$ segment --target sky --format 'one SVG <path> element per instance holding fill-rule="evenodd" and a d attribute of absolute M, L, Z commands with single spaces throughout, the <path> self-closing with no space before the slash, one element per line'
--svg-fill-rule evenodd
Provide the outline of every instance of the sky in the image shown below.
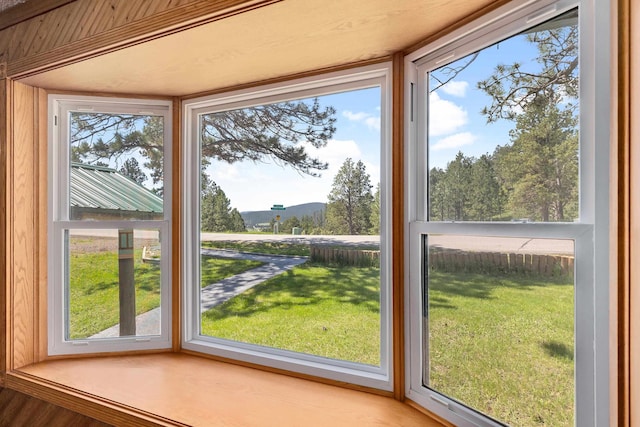
<path fill-rule="evenodd" d="M 336 110 L 336 131 L 325 147 L 316 148 L 305 142 L 303 144 L 310 155 L 328 163 L 328 170 L 320 171 L 321 177 L 314 177 L 302 174 L 285 165 L 280 165 L 269 159 L 260 162 L 244 161 L 231 164 L 218 161 L 214 162 L 207 168 L 207 173 L 225 193 L 231 201 L 231 205 L 240 211 L 269 210 L 275 203 L 287 206 L 313 202 L 326 202 L 335 176 L 347 157 L 356 162 L 360 160 L 364 163 L 374 190 L 380 179 L 380 153 L 381 149 L 380 117 L 381 93 L 379 87 L 318 97 L 321 106 L 333 106 Z"/>
<path fill-rule="evenodd" d="M 467 156 L 479 157 L 484 154 L 492 154 L 498 145 L 504 146 L 511 143 L 509 131 L 515 127 L 514 121 L 500 120 L 488 124 L 485 116 L 480 113 L 484 106 L 491 106 L 491 98 L 476 87 L 478 82 L 486 79 L 493 74 L 497 65 L 511 65 L 518 62 L 521 71 L 535 73 L 540 71 L 541 65 L 537 60 L 539 53 L 535 44 L 528 41 L 526 34 L 520 34 L 489 47 L 482 49 L 473 62 L 456 76 L 454 80 L 429 95 L 430 114 L 429 119 L 429 167 L 446 168 L 448 162 L 454 159 L 459 150 Z M 562 18 L 541 24 L 542 28 L 552 28 L 557 24 L 568 25 Z M 442 73 L 438 68 L 432 72 L 434 76 Z M 466 58 L 461 58 L 457 63 L 467 63 Z"/>
<path fill-rule="evenodd" d="M 309 153 L 329 163 L 329 168 L 318 178 L 302 175 L 290 168 L 267 161 L 263 163 L 243 162 L 232 164 L 216 162 L 208 168 L 209 175 L 223 190 L 231 201 L 231 205 L 241 211 L 268 210 L 274 203 L 288 206 L 311 202 L 326 202 L 336 173 L 346 158 L 351 157 L 355 162 L 363 160 L 374 188 L 380 180 L 380 88 L 375 88 L 320 97 L 321 105 L 332 105 L 336 110 L 336 132 L 325 148 L 316 149 L 307 145 Z M 518 60 L 525 67 L 534 67 L 536 62 L 526 58 L 535 58 L 535 49 L 520 36 L 516 40 L 506 41 L 485 50 L 461 73 L 452 81 L 430 95 L 430 109 L 429 160 L 430 168 L 435 166 L 445 168 L 448 162 L 454 159 L 459 150 L 465 154 L 476 157 L 486 153 L 492 153 L 497 145 L 504 145 L 510 143 L 508 133 L 513 124 L 504 120 L 487 125 L 486 120 L 480 113 L 483 107 L 490 104 L 490 98 L 476 88 L 477 82 L 490 76 L 499 60 L 511 63 Z"/>
<path fill-rule="evenodd" d="M 533 45 L 523 40 L 523 35 L 514 38 L 482 50 L 478 56 L 470 65 L 457 75 L 455 79 L 439 89 L 429 94 L 430 115 L 429 120 L 429 167 L 446 168 L 448 162 L 452 161 L 460 150 L 467 156 L 479 157 L 483 154 L 492 153 L 498 145 L 506 145 L 510 143 L 509 132 L 514 126 L 513 122 L 505 120 L 489 123 L 481 112 L 483 107 L 491 105 L 491 98 L 476 87 L 477 83 L 492 75 L 496 65 L 519 62 L 524 70 L 534 70 L 539 68 L 534 59 L 537 53 Z M 434 75 L 438 75 L 439 70 L 434 70 Z M 465 63 L 465 57 L 458 62 Z"/>

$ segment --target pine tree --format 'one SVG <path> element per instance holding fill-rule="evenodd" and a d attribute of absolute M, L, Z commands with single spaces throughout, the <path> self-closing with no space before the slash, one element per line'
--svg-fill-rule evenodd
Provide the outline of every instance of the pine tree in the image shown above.
<path fill-rule="evenodd" d="M 118 172 L 128 177 L 139 184 L 143 184 L 147 180 L 147 176 L 145 174 L 141 169 L 137 160 L 133 157 L 126 160 Z"/>
<path fill-rule="evenodd" d="M 528 105 L 523 114 L 517 116 L 515 129 L 511 131 L 512 145 L 497 148 L 495 154 L 498 172 L 504 182 L 509 195 L 509 205 L 515 217 L 525 217 L 540 221 L 571 221 L 577 216 L 578 198 L 578 138 L 575 118 L 569 109 L 560 110 L 555 96 L 549 94 Z"/>
<path fill-rule="evenodd" d="M 355 163 L 351 158 L 347 158 L 334 178 L 331 191 L 328 197 L 326 216 L 326 227 L 328 232 L 334 234 L 347 234 L 352 235 L 368 233 L 371 226 L 371 206 L 373 202 L 371 191 L 370 177 L 366 172 L 366 168 L 362 160 Z"/>

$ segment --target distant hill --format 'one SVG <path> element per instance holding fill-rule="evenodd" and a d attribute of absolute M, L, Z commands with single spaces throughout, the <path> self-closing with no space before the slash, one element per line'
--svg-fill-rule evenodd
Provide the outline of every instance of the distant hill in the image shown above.
<path fill-rule="evenodd" d="M 280 221 L 284 221 L 288 218 L 295 216 L 299 219 L 306 215 L 313 216 L 315 213 L 324 212 L 326 208 L 326 203 L 316 202 L 290 206 L 286 206 L 286 210 L 276 211 L 267 210 L 265 211 L 249 211 L 241 212 L 241 215 L 248 229 L 256 224 L 269 222 L 277 215 L 281 216 Z"/>

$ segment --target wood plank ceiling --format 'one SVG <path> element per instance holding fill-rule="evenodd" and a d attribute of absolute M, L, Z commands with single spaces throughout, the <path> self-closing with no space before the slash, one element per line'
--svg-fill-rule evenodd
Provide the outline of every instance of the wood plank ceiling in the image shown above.
<path fill-rule="evenodd" d="M 34 86 L 52 89 L 95 92 L 180 96 L 224 88 L 379 58 L 383 58 L 414 45 L 429 36 L 449 28 L 464 18 L 492 4 L 493 0 L 315 0 L 293 1 L 289 0 L 276 3 L 89 59 L 23 78 L 22 82 Z M 97 25 L 101 15 L 87 10 L 77 23 L 85 28 Z"/>

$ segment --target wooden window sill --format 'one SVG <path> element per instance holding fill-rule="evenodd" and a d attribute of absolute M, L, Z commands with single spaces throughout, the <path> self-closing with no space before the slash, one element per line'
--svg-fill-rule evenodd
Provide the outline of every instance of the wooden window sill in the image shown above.
<path fill-rule="evenodd" d="M 197 425 L 257 426 L 345 426 L 368 425 L 442 427 L 442 424 L 408 405 L 391 398 L 307 380 L 184 354 L 166 353 L 160 354 L 85 358 L 49 361 L 29 366 L 7 374 L 5 386 L 114 425 L 172 426 Z"/>

